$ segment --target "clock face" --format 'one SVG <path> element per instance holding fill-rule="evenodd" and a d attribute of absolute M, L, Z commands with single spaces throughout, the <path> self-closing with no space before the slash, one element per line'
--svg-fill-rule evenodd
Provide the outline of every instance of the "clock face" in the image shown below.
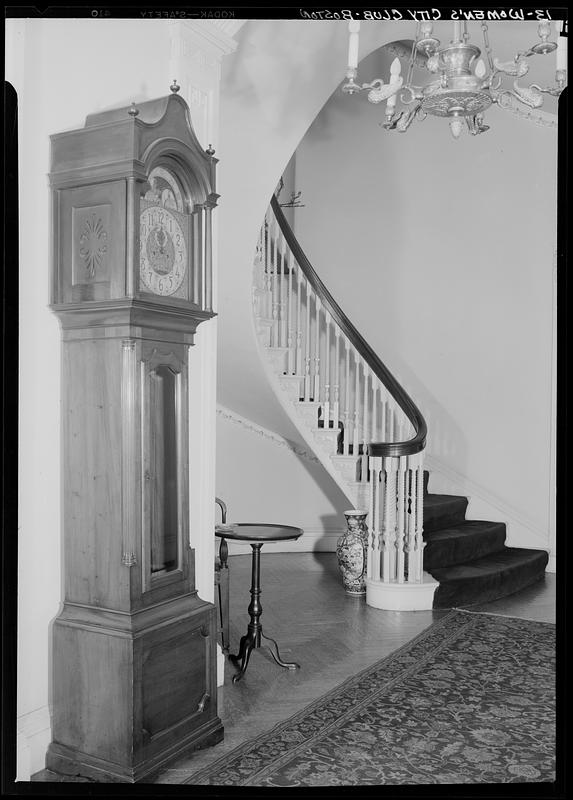
<path fill-rule="evenodd" d="M 143 286 L 153 293 L 164 296 L 174 295 L 181 286 L 185 277 L 187 268 L 187 244 L 181 224 L 173 213 L 162 205 L 154 204 L 142 210 L 140 216 L 140 275 Z"/>

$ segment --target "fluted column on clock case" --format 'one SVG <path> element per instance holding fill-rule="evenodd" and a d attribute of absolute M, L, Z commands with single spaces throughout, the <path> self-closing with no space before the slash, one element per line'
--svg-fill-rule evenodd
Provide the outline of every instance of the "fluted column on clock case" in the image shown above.
<path fill-rule="evenodd" d="M 62 329 L 63 604 L 53 626 L 52 739 L 46 761 L 50 769 L 103 781 L 142 782 L 185 752 L 221 740 L 224 731 L 217 712 L 215 608 L 197 596 L 189 528 L 188 355 L 198 325 L 213 316 L 211 298 L 211 213 L 216 204 L 214 153 L 202 150 L 190 124 L 189 110 L 174 84 L 169 97 L 89 116 L 83 129 L 53 135 L 51 181 L 53 204 L 52 308 Z"/>

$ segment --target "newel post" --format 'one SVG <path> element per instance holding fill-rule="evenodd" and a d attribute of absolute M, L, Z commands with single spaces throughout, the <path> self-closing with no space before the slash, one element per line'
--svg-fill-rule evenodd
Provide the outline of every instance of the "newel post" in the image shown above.
<path fill-rule="evenodd" d="M 425 545 L 423 537 L 423 451 L 412 455 L 394 457 L 368 456 L 370 479 L 370 497 L 368 521 L 368 542 L 366 590 L 366 603 L 373 607 L 390 610 L 420 610 L 432 608 L 433 596 L 438 584 L 429 574 L 423 571 L 423 550 Z"/>

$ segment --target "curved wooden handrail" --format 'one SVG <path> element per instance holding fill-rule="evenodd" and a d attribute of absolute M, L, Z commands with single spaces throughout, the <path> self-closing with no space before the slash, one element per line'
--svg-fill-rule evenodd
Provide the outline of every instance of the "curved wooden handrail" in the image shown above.
<path fill-rule="evenodd" d="M 281 231 L 293 255 L 315 292 L 340 328 L 377 377 L 391 394 L 408 418 L 416 433 L 412 439 L 400 442 L 372 442 L 368 444 L 368 454 L 372 456 L 395 457 L 410 455 L 424 450 L 427 433 L 427 426 L 424 418 L 413 401 L 343 312 L 313 268 L 301 247 L 283 213 L 275 195 L 273 195 L 270 204 Z"/>

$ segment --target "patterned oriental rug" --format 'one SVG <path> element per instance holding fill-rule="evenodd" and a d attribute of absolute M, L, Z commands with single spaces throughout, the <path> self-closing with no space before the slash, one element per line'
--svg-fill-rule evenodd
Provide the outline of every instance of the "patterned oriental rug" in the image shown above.
<path fill-rule="evenodd" d="M 279 787 L 417 784 L 481 784 L 553 782 L 555 778 L 555 625 L 521 619 L 453 610 L 402 648 L 353 677 L 273 729 L 245 743 L 187 779 L 188 784 Z"/>

